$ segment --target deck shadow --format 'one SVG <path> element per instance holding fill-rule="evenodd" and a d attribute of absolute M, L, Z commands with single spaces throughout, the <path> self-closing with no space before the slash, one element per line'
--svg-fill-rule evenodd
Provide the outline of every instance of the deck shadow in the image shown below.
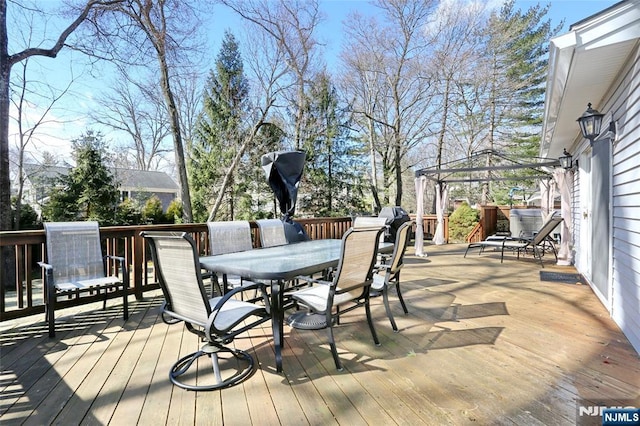
<path fill-rule="evenodd" d="M 452 330 L 445 328 L 441 330 L 428 332 L 423 338 L 421 346 L 423 352 L 434 350 L 447 349 L 480 345 L 493 345 L 496 341 L 505 327 L 480 327 L 478 328 L 459 330 Z"/>

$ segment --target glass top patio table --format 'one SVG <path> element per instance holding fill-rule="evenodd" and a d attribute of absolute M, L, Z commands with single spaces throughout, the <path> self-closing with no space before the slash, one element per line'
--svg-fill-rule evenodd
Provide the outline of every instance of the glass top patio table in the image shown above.
<path fill-rule="evenodd" d="M 276 367 L 278 372 L 282 371 L 283 321 L 284 314 L 282 288 L 285 282 L 301 275 L 310 275 L 338 265 L 341 247 L 341 239 L 320 239 L 300 242 L 284 245 L 213 256 L 206 256 L 200 257 L 201 268 L 214 272 L 231 275 L 237 275 L 254 281 L 271 280 L 271 295 L 272 325 L 275 347 Z M 393 249 L 393 243 L 380 243 L 379 252 L 388 252 Z"/>
<path fill-rule="evenodd" d="M 284 245 L 213 256 L 200 257 L 200 263 L 203 268 L 215 272 L 241 276 L 248 279 L 257 280 L 288 280 L 300 275 L 307 275 L 337 265 L 340 256 L 341 240 L 335 239 L 305 241 Z"/>

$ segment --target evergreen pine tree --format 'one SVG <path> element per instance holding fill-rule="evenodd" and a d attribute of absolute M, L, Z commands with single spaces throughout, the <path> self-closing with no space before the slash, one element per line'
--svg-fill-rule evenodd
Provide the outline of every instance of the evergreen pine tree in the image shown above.
<path fill-rule="evenodd" d="M 310 98 L 307 104 L 309 109 L 304 132 L 306 139 L 303 144 L 306 155 L 306 162 L 303 176 L 302 195 L 300 202 L 300 211 L 319 217 L 348 215 L 355 211 L 364 210 L 363 196 L 367 163 L 363 156 L 364 148 L 359 142 L 350 137 L 349 122 L 346 112 L 340 109 L 338 95 L 327 74 L 322 74 L 315 80 L 310 92 Z"/>
<path fill-rule="evenodd" d="M 215 69 L 210 72 L 205 91 L 202 111 L 196 126 L 189 167 L 192 195 L 193 216 L 196 222 L 206 220 L 214 199 L 221 189 L 221 181 L 241 143 L 246 131 L 243 127 L 243 120 L 248 112 L 247 101 L 249 86 L 243 71 L 243 65 L 238 44 L 231 33 L 225 32 L 223 43 L 216 60 Z M 222 215 L 230 219 L 234 217 L 234 202 L 235 196 L 239 190 L 234 178 L 227 193 L 227 212 Z"/>
<path fill-rule="evenodd" d="M 549 19 L 545 19 L 550 6 L 536 5 L 525 11 L 515 10 L 515 0 L 507 0 L 498 13 L 492 14 L 487 23 L 488 36 L 485 74 L 486 72 L 489 90 L 487 95 L 488 125 L 487 149 L 503 152 L 511 158 L 529 161 L 538 155 L 540 141 L 540 130 L 543 114 L 545 85 L 548 62 L 548 40 L 560 31 L 561 26 L 552 29 Z M 491 197 L 490 193 L 501 192 L 497 188 L 489 190 L 489 183 L 486 183 L 483 193 L 484 203 Z M 501 185 L 503 192 L 516 183 L 505 182 Z M 533 172 L 523 169 L 510 175 L 517 176 Z"/>
<path fill-rule="evenodd" d="M 118 184 L 106 165 L 106 146 L 101 133 L 87 131 L 84 135 L 72 141 L 73 153 L 76 164 L 66 176 L 61 176 L 55 184 L 49 202 L 43 206 L 43 216 L 50 221 L 91 220 L 96 220 L 103 226 L 116 224 L 119 198 Z"/>

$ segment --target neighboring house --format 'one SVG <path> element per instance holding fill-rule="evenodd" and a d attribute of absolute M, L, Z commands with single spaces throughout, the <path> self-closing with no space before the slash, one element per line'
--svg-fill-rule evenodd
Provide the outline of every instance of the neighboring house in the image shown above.
<path fill-rule="evenodd" d="M 626 0 L 570 26 L 569 33 L 551 39 L 541 157 L 559 158 L 565 148 L 574 157 L 574 170 L 566 174 L 569 178 L 570 202 L 567 206 L 571 213 L 569 219 L 575 267 L 584 277 L 638 352 L 640 352 L 640 154 L 640 40 L 640 0 Z M 588 103 L 604 115 L 600 135 L 592 141 L 583 138 L 576 119 L 584 113 Z"/>
<path fill-rule="evenodd" d="M 165 172 L 134 170 L 111 167 L 110 171 L 120 186 L 121 200 L 132 199 L 143 203 L 154 194 L 161 200 L 164 212 L 171 202 L 178 197 L 179 187 Z M 25 186 L 23 192 L 23 202 L 31 205 L 40 214 L 40 207 L 48 198 L 53 183 L 58 177 L 68 175 L 70 167 L 47 166 L 32 164 L 25 164 L 24 168 L 26 176 Z"/>

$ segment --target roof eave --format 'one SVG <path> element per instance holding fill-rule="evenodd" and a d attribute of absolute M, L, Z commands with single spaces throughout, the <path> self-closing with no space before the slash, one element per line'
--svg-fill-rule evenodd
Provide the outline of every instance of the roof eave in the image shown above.
<path fill-rule="evenodd" d="M 580 137 L 575 119 L 585 111 L 588 101 L 598 108 L 603 101 L 640 37 L 640 0 L 627 0 L 617 4 L 572 26 L 569 33 L 553 38 L 550 42 L 550 52 L 540 156 L 550 158 L 558 157 L 564 148 L 571 148 Z"/>

